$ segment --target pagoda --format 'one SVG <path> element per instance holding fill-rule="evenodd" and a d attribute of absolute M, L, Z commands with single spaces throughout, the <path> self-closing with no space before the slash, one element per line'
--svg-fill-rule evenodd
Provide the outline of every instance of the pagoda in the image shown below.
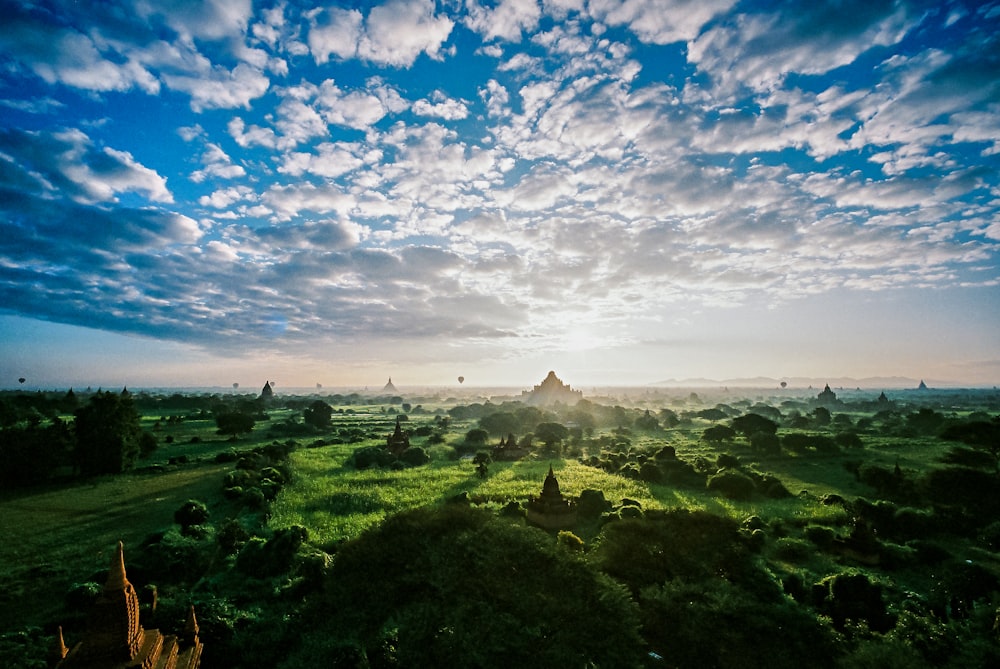
<path fill-rule="evenodd" d="M 562 495 L 551 465 L 544 481 L 541 494 L 537 497 L 532 497 L 526 504 L 526 517 L 529 523 L 547 530 L 559 530 L 571 528 L 577 523 L 577 517 L 576 504 Z"/>
<path fill-rule="evenodd" d="M 826 384 L 824 390 L 817 395 L 817 399 L 820 404 L 837 404 L 837 398 L 836 393 L 831 390 L 829 384 Z"/>
<path fill-rule="evenodd" d="M 582 391 L 573 389 L 557 377 L 554 371 L 549 371 L 545 379 L 539 384 L 534 386 L 531 391 L 522 391 L 520 400 L 530 405 L 550 405 L 558 402 L 568 405 L 575 405 L 583 396 Z"/>
<path fill-rule="evenodd" d="M 106 583 L 89 615 L 83 639 L 70 650 L 64 645 L 61 627 L 57 644 L 57 669 L 199 669 L 201 660 L 202 645 L 198 637 L 198 626 L 191 606 L 182 636 L 165 635 L 156 630 L 144 630 L 139 619 L 139 601 L 135 589 L 128 580 L 124 569 L 123 546 L 119 541 L 116 553 L 112 560 Z"/>
<path fill-rule="evenodd" d="M 394 432 L 387 437 L 386 448 L 394 455 L 398 457 L 402 452 L 409 448 L 410 444 L 408 435 L 402 430 L 399 418 L 397 417 Z"/>
<path fill-rule="evenodd" d="M 382 390 L 383 392 L 390 393 L 388 392 L 394 393 L 398 392 L 396 388 L 392 382 L 391 378 L 389 376 L 388 381 L 385 385 Z"/>

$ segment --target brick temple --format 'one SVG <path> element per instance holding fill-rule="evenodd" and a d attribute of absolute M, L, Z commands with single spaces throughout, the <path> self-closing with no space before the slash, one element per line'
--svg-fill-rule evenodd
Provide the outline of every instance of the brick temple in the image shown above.
<path fill-rule="evenodd" d="M 139 600 L 135 589 L 127 578 L 124 565 L 123 546 L 120 541 L 111 563 L 106 583 L 89 615 L 84 638 L 70 650 L 64 644 L 61 627 L 57 644 L 56 669 L 199 669 L 201 662 L 202 645 L 198 637 L 199 630 L 193 608 L 190 608 L 182 635 L 164 635 L 159 630 L 144 630 L 139 619 Z"/>

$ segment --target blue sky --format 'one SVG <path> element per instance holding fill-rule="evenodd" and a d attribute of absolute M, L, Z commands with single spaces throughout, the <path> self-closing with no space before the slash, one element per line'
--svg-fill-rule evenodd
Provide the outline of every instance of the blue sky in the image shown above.
<path fill-rule="evenodd" d="M 1000 381 L 1000 2 L 737 2 L 730 0 L 395 0 L 379 3 L 124 0 L 100 3 L 0 2 L 0 387 L 90 385 L 228 385 L 331 386 L 449 384 L 462 374 L 470 385 L 532 385 L 552 368 L 574 386 L 643 383 L 682 377 L 903 376 L 982 385 Z"/>

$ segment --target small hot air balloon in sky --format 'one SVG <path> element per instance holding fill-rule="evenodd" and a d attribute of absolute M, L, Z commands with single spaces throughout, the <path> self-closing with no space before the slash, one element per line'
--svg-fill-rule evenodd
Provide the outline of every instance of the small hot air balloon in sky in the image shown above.
<path fill-rule="evenodd" d="M 785 381 L 781 381 L 780 384 L 781 388 L 783 389 L 787 387 L 787 382 Z"/>
<path fill-rule="evenodd" d="M 465 378 L 464 376 L 460 376 L 458 377 L 458 381 L 461 385 L 464 382 Z"/>
<path fill-rule="evenodd" d="M 21 384 L 24 384 L 26 380 L 24 377 L 19 377 L 18 381 L 20 385 Z"/>
<path fill-rule="evenodd" d="M 232 386 L 234 390 L 238 389 L 239 385 L 239 383 L 238 382 L 234 382 L 232 385 Z"/>

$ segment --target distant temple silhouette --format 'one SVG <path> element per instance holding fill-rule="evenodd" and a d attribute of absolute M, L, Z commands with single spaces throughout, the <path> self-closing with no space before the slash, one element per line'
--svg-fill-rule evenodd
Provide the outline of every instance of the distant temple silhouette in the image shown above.
<path fill-rule="evenodd" d="M 556 375 L 554 371 L 550 371 L 545 379 L 539 384 L 534 386 L 531 391 L 522 391 L 521 400 L 530 405 L 548 405 L 559 402 L 569 405 L 573 405 L 583 397 L 582 391 L 572 389 L 568 384 L 564 384 Z"/>
<path fill-rule="evenodd" d="M 529 499 L 525 509 L 528 522 L 544 529 L 551 530 L 567 529 L 573 527 L 577 521 L 576 504 L 562 495 L 551 465 L 544 481 L 541 495 Z"/>
<path fill-rule="evenodd" d="M 386 385 L 382 388 L 383 392 L 394 392 L 392 393 L 398 392 L 392 381 L 390 376 Z"/>
<path fill-rule="evenodd" d="M 387 437 L 386 447 L 393 455 L 398 456 L 404 451 L 409 448 L 410 444 L 408 435 L 402 430 L 399 418 L 397 416 L 394 432 Z"/>
<path fill-rule="evenodd" d="M 828 384 L 826 384 L 824 390 L 817 395 L 818 402 L 822 404 L 837 404 L 837 398 L 836 393 L 833 392 Z"/>
<path fill-rule="evenodd" d="M 199 630 L 192 606 L 189 611 L 183 634 L 179 636 L 162 634 L 157 630 L 145 630 L 139 622 L 139 601 L 136 591 L 126 577 L 122 545 L 121 541 L 112 560 L 106 583 L 89 615 L 84 638 L 70 650 L 65 645 L 60 626 L 56 649 L 57 669 L 198 669 L 201 663 L 202 645 L 198 637 Z"/>

